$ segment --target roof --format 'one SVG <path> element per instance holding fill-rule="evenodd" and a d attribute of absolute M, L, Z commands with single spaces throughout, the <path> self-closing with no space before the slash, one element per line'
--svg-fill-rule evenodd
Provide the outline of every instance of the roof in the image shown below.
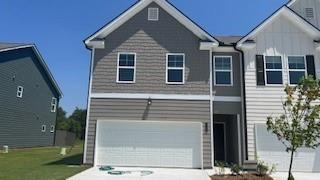
<path fill-rule="evenodd" d="M 41 55 L 37 48 L 34 44 L 13 43 L 6 43 L 0 42 L 0 52 L 2 52 L 14 50 L 26 48 L 32 48 L 32 49 L 38 58 L 37 58 L 42 66 L 44 68 L 45 72 L 54 88 L 58 94 L 60 99 L 63 95 L 62 92 L 54 78 L 47 65 Z"/>
<path fill-rule="evenodd" d="M 291 6 L 298 0 L 290 0 L 285 4 L 290 7 Z"/>
<path fill-rule="evenodd" d="M 262 30 L 280 15 L 284 15 L 285 16 L 298 26 L 299 26 L 310 35 L 320 37 L 320 30 L 290 8 L 288 6 L 284 5 L 277 10 L 271 15 L 267 18 L 251 31 L 237 42 L 238 46 L 253 37 Z"/>
<path fill-rule="evenodd" d="M 157 3 L 158 5 L 166 11 L 178 21 L 192 32 L 201 39 L 207 41 L 216 42 L 214 43 L 219 43 L 217 39 L 214 38 L 211 34 L 207 32 L 184 14 L 177 8 L 172 4 L 166 0 L 139 0 L 134 4 L 118 16 L 91 35 L 86 39 L 84 41 L 87 47 L 95 40 L 98 39 L 102 39 L 104 38 L 119 27 L 126 22 L 132 17 L 138 13 L 146 7 L 153 2 Z"/>
<path fill-rule="evenodd" d="M 222 45 L 230 45 L 230 46 L 235 44 L 244 36 L 235 36 L 231 35 L 233 36 L 215 36 L 215 38 L 219 40 Z"/>
<path fill-rule="evenodd" d="M 4 49 L 17 47 L 26 45 L 28 44 L 18 43 L 10 43 L 0 42 L 0 50 Z"/>

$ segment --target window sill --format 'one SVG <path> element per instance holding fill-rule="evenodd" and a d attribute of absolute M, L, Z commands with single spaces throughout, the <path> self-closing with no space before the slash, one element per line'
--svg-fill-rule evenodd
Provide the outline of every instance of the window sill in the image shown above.
<path fill-rule="evenodd" d="M 166 82 L 167 85 L 184 85 L 186 83 L 173 82 Z"/>
<path fill-rule="evenodd" d="M 135 84 L 135 82 L 131 82 L 123 81 L 117 81 L 117 84 Z"/>

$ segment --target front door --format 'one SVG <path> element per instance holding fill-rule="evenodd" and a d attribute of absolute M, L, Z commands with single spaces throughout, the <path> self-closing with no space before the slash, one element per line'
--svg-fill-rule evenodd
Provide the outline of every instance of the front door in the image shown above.
<path fill-rule="evenodd" d="M 226 147 L 225 130 L 225 124 L 223 123 L 215 123 L 214 126 L 214 155 L 215 161 L 226 161 Z"/>

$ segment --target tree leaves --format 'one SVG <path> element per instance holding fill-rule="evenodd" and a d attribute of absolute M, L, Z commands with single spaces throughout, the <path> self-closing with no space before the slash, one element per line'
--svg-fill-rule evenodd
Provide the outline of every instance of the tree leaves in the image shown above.
<path fill-rule="evenodd" d="M 320 100 L 320 88 L 319 81 L 314 79 L 313 77 L 308 77 L 301 80 L 298 85 L 294 87 L 287 85 L 284 90 L 286 94 L 285 100 L 283 103 L 283 107 L 284 113 L 277 117 L 267 117 L 267 130 L 275 134 L 278 138 L 285 146 L 287 152 L 292 152 L 296 152 L 298 148 L 304 147 L 316 149 L 320 144 L 319 140 L 320 138 L 320 106 L 318 101 Z M 291 174 L 291 168 L 292 162 L 291 162 L 289 174 Z M 292 153 L 291 158 L 293 158 L 293 153 Z"/>

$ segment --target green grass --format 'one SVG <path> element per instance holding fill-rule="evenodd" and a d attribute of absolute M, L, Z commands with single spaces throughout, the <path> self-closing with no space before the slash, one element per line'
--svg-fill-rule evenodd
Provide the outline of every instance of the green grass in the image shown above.
<path fill-rule="evenodd" d="M 8 154 L 0 153 L 0 179 L 3 180 L 60 180 L 65 179 L 74 175 L 90 167 L 81 165 L 82 159 L 83 149 L 83 145 L 78 143 L 73 148 L 69 153 L 70 148 L 67 149 L 68 154 L 64 156 L 59 155 L 61 148 L 57 147 L 34 148 L 28 149 L 10 150 Z"/>

